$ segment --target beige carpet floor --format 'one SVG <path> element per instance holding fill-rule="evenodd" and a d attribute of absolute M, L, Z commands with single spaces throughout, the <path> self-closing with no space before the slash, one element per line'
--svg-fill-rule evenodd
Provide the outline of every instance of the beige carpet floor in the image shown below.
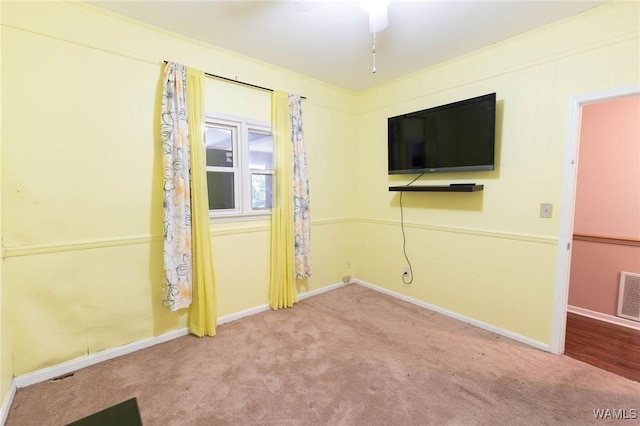
<path fill-rule="evenodd" d="M 73 376 L 18 389 L 6 425 L 62 425 L 136 396 L 144 425 L 532 425 L 639 424 L 633 413 L 640 415 L 640 384 L 564 356 L 550 354 L 354 284 L 303 300 L 291 309 L 265 312 L 219 326 L 216 338 L 184 337 L 75 372 Z M 597 420 L 593 414 L 595 409 L 609 409 L 609 417 L 624 415 L 628 420 Z"/>

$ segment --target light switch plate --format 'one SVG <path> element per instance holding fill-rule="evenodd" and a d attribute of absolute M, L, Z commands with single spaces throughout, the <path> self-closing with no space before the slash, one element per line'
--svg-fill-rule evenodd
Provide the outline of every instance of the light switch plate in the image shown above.
<path fill-rule="evenodd" d="M 541 203 L 540 206 L 540 218 L 551 218 L 552 216 L 553 208 L 553 204 L 549 203 Z"/>

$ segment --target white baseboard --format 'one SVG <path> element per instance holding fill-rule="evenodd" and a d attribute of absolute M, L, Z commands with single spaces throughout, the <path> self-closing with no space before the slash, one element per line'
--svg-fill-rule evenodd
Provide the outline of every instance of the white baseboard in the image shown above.
<path fill-rule="evenodd" d="M 217 324 L 220 325 L 230 322 L 265 311 L 268 311 L 270 308 L 268 304 L 265 304 L 235 313 L 231 314 L 218 318 Z M 347 284 L 341 282 L 308 292 L 300 294 L 298 297 L 299 300 L 303 300 L 310 297 L 326 292 L 330 291 L 343 286 Z"/>
<path fill-rule="evenodd" d="M 637 330 L 640 330 L 640 322 L 638 322 L 615 316 L 594 311 L 574 306 L 568 305 L 567 310 L 569 312 L 610 323 L 621 326 Z"/>
<path fill-rule="evenodd" d="M 187 335 L 189 329 L 183 328 L 154 337 L 148 338 L 115 348 L 111 348 L 26 374 L 15 377 L 13 381 L 11 390 L 5 399 L 2 409 L 2 415 L 6 416 L 16 389 L 24 387 L 65 375 L 89 366 L 143 349 Z M 459 314 L 377 286 L 364 281 L 355 279 L 351 282 L 360 285 L 433 311 L 526 344 L 546 351 L 550 351 L 549 345 L 468 317 Z M 230 322 L 268 310 L 269 306 L 265 304 L 236 313 L 218 318 L 218 325 Z M 298 295 L 300 301 L 310 297 L 342 287 L 348 284 L 341 282 Z"/>
<path fill-rule="evenodd" d="M 357 284 L 380 292 L 399 299 L 452 318 L 511 339 L 548 352 L 551 351 L 550 345 L 542 342 L 537 341 L 513 332 L 477 320 L 440 307 L 421 301 L 399 293 L 394 292 L 361 280 L 356 279 L 352 281 Z"/>
<path fill-rule="evenodd" d="M 153 337 L 144 339 L 121 346 L 107 349 L 78 358 L 36 371 L 18 376 L 14 378 L 17 389 L 65 375 L 86 367 L 143 349 L 184 336 L 188 334 L 188 329 L 184 328 Z"/>
<path fill-rule="evenodd" d="M 219 317 L 217 321 L 217 325 L 221 325 L 227 323 L 249 316 L 253 315 L 269 310 L 268 304 L 264 304 L 256 307 L 251 308 L 235 313 Z"/>
<path fill-rule="evenodd" d="M 14 388 L 21 388 L 68 374 L 86 367 L 162 343 L 184 336 L 188 334 L 188 328 L 183 328 L 178 330 L 173 331 L 154 337 L 148 338 L 118 347 L 107 349 L 36 371 L 15 377 L 13 384 Z M 269 310 L 269 306 L 266 304 L 218 318 L 218 325 L 227 323 L 252 315 Z M 299 295 L 300 300 L 335 289 L 345 285 L 344 283 L 338 283 Z"/>
<path fill-rule="evenodd" d="M 16 387 L 15 380 L 12 380 L 9 390 L 6 395 L 0 408 L 0 425 L 3 426 L 5 425 L 9 412 L 14 397 L 16 392 Z"/>
<path fill-rule="evenodd" d="M 350 283 L 346 283 L 340 282 L 335 284 L 324 287 L 299 295 L 299 300 L 301 300 L 336 289 L 344 286 L 349 284 Z"/>

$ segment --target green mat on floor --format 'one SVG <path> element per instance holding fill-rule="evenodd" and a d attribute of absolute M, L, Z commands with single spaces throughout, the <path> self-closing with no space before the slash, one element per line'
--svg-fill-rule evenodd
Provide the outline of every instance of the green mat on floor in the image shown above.
<path fill-rule="evenodd" d="M 136 398 L 132 398 L 113 406 L 71 423 L 66 426 L 100 426 L 105 425 L 112 426 L 116 425 L 121 426 L 142 426 L 142 423 L 137 403 Z"/>

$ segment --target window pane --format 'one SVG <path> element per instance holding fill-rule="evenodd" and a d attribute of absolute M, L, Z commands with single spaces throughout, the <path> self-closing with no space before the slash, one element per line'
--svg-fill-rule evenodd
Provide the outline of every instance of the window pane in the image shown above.
<path fill-rule="evenodd" d="M 272 136 L 259 133 L 249 132 L 249 154 L 250 168 L 255 169 L 273 169 L 273 141 Z"/>
<path fill-rule="evenodd" d="M 234 163 L 233 154 L 233 134 L 231 129 L 227 129 L 214 127 L 207 127 L 205 133 L 206 157 L 206 166 L 229 167 L 233 167 Z"/>
<path fill-rule="evenodd" d="M 229 172 L 207 172 L 207 182 L 209 206 L 209 210 L 230 209 L 235 209 L 234 188 L 234 174 Z"/>
<path fill-rule="evenodd" d="M 258 174 L 252 174 L 252 209 L 270 209 L 272 206 L 272 175 Z"/>

